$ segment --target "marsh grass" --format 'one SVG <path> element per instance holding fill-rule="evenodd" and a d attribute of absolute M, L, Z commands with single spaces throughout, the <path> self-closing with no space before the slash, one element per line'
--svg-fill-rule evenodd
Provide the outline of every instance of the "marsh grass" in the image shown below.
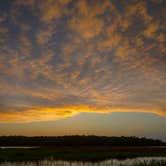
<path fill-rule="evenodd" d="M 61 161 L 49 160 L 36 161 L 31 161 L 13 162 L 6 162 L 0 163 L 0 166 L 165 166 L 166 164 L 166 158 L 137 158 L 133 159 L 129 159 L 123 160 L 112 159 L 104 161 L 98 162 L 84 162 L 72 161 L 74 162 L 65 161 L 59 160 Z"/>

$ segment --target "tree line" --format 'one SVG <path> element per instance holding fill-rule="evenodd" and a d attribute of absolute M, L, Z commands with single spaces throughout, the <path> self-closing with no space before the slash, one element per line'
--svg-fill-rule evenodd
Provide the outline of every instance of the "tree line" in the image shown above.
<path fill-rule="evenodd" d="M 74 135 L 76 136 L 56 136 L 58 137 L 50 136 L 40 136 L 36 137 L 16 136 L 0 136 L 0 146 L 159 146 L 166 145 L 166 143 L 161 141 L 162 140 L 156 140 L 143 137 L 142 138 L 134 137 L 123 137 L 125 136 L 120 137 L 116 137 L 96 136 L 80 136 Z"/>

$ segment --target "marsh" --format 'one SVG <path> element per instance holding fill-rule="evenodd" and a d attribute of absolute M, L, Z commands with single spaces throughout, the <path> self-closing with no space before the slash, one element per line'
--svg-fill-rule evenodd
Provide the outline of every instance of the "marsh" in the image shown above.
<path fill-rule="evenodd" d="M 115 159 L 111 159 L 103 161 L 95 162 L 89 162 L 73 161 L 69 161 L 57 160 L 47 159 L 39 161 L 29 161 L 11 162 L 4 162 L 0 163 L 0 166 L 146 166 L 165 166 L 166 162 L 166 157 L 142 157 L 138 158 L 130 159 L 121 160 Z"/>

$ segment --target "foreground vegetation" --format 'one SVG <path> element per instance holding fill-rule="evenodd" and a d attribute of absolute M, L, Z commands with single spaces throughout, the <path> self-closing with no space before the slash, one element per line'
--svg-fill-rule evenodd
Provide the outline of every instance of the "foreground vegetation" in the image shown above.
<path fill-rule="evenodd" d="M 144 162 L 144 161 L 136 164 L 132 166 L 166 166 L 166 161 L 154 161 L 156 160 L 152 161 L 149 163 Z M 121 166 L 123 166 L 122 164 Z"/>
<path fill-rule="evenodd" d="M 151 159 L 145 158 L 147 159 L 136 158 L 138 159 L 122 160 L 107 160 L 99 162 L 86 162 L 68 161 L 63 161 L 47 160 L 37 161 L 33 161 L 11 162 L 2 162 L 1 161 L 0 166 L 35 166 L 70 166 L 165 166 L 166 164 L 166 159 Z"/>

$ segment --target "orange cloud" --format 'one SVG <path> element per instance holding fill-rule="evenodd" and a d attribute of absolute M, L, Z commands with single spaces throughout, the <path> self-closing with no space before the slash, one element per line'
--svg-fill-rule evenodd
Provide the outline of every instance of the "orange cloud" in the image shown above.
<path fill-rule="evenodd" d="M 56 0 L 58 1 L 50 0 L 46 0 L 48 1 L 43 1 L 40 6 L 41 12 L 42 13 L 41 20 L 47 23 L 47 22 L 51 21 L 60 17 L 65 13 L 66 13 L 66 5 L 72 0 Z"/>
<path fill-rule="evenodd" d="M 154 38 L 156 35 L 156 33 L 159 27 L 159 24 L 157 23 L 151 23 L 153 24 L 149 24 L 147 28 L 144 32 L 144 35 L 149 38 Z"/>
<path fill-rule="evenodd" d="M 74 18 L 70 23 L 71 28 L 77 32 L 81 35 L 83 36 L 83 38 L 87 40 L 93 38 L 93 37 L 98 35 L 101 31 L 103 27 L 103 21 L 99 19 L 95 18 L 86 17 L 84 18 Z"/>
<path fill-rule="evenodd" d="M 77 114 L 83 112 L 88 112 L 103 113 L 122 112 L 138 112 L 153 113 L 162 116 L 166 116 L 166 115 L 165 111 L 159 110 L 147 110 L 141 109 L 135 108 L 137 109 L 131 108 L 114 108 L 108 107 L 102 108 L 95 108 L 87 106 L 70 106 L 68 107 L 50 108 L 42 108 L 26 110 L 19 112 L 13 111 L 1 112 L 0 115 L 0 123 L 27 123 L 32 122 L 45 121 L 56 120 L 58 119 L 76 115 Z"/>
<path fill-rule="evenodd" d="M 100 19 L 99 16 L 105 13 L 106 8 L 110 8 L 111 7 L 111 3 L 108 1 L 103 1 L 103 3 L 102 4 L 98 3 L 94 3 L 93 5 L 90 5 L 86 2 L 88 1 L 82 0 L 84 1 L 78 1 L 76 10 L 77 14 L 73 16 L 71 20 L 69 21 L 69 25 L 73 31 L 75 31 L 85 39 L 87 40 L 91 39 L 96 36 L 100 34 L 104 26 L 104 20 Z"/>

